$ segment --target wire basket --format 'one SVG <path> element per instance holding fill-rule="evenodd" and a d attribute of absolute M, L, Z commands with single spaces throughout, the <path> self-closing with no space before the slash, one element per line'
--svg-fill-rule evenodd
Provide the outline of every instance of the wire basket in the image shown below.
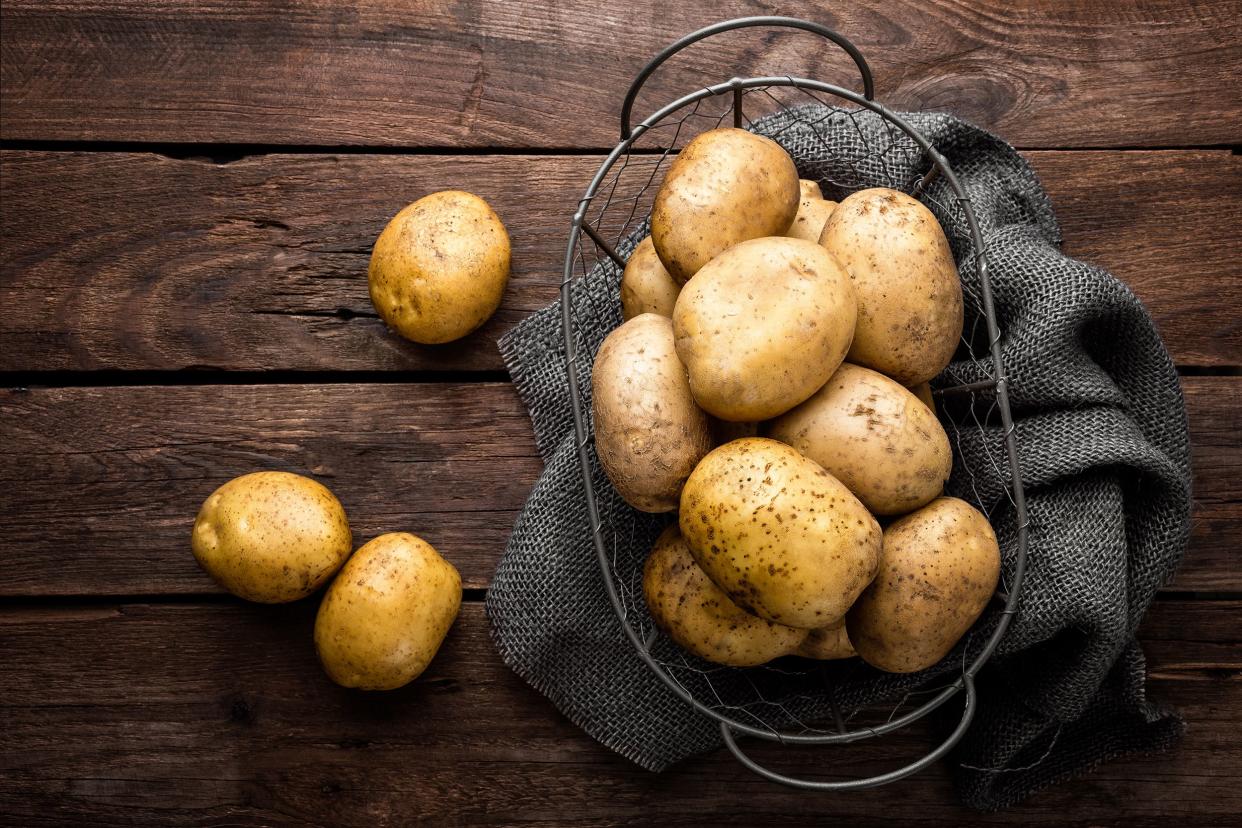
<path fill-rule="evenodd" d="M 723 742 L 743 765 L 770 780 L 804 789 L 845 790 L 879 786 L 913 774 L 943 757 L 965 734 L 977 707 L 975 676 L 1000 644 L 1016 610 L 1026 563 L 1027 519 L 998 324 L 988 277 L 986 248 L 968 196 L 944 157 L 907 121 L 875 101 L 871 71 L 858 49 L 840 34 L 812 22 L 782 17 L 751 17 L 722 22 L 689 34 L 657 54 L 634 79 L 621 109 L 621 139 L 594 175 L 573 217 L 561 287 L 562 331 L 583 491 L 606 591 L 626 635 L 641 658 L 662 682 L 688 704 L 687 714 L 706 716 L 718 723 Z M 933 382 L 941 420 L 955 447 L 954 469 L 946 490 L 969 501 L 997 523 L 998 511 L 1011 511 L 1013 532 L 1002 540 L 1005 569 L 996 598 L 970 632 L 938 666 L 908 677 L 880 673 L 854 659 L 843 662 L 813 662 L 790 657 L 758 668 L 727 668 L 700 660 L 677 647 L 655 626 L 642 599 L 642 568 L 652 540 L 669 518 L 640 513 L 622 502 L 601 474 L 590 428 L 589 369 L 603 335 L 621 323 L 617 286 L 627 257 L 649 231 L 648 218 L 655 192 L 674 153 L 700 131 L 724 125 L 750 128 L 791 148 L 801 177 L 819 180 L 826 198 L 838 198 L 859 189 L 884 185 L 917 197 L 936 214 L 949 239 L 962 278 L 966 324 L 954 363 Z M 735 78 L 688 93 L 631 126 L 632 107 L 645 82 L 662 63 L 691 44 L 727 31 L 761 26 L 791 28 L 816 34 L 839 46 L 852 58 L 862 77 L 863 94 L 815 80 L 786 76 Z M 864 778 L 822 781 L 787 776 L 761 765 L 742 749 L 739 736 L 795 745 L 841 745 L 893 733 L 928 715 L 962 695 L 962 713 L 947 738 L 916 760 L 889 772 Z M 963 452 L 963 434 L 1000 433 L 995 445 Z M 978 484 L 985 463 L 990 481 L 1005 480 L 1004 487 Z"/>

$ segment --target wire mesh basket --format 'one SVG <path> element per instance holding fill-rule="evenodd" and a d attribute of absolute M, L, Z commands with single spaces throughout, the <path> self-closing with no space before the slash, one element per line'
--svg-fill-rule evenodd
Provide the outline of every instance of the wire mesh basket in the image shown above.
<path fill-rule="evenodd" d="M 621 139 L 591 181 L 573 217 L 561 287 L 562 331 L 584 497 L 606 591 L 625 633 L 642 660 L 669 689 L 687 703 L 687 715 L 705 716 L 717 723 L 725 745 L 744 766 L 772 781 L 806 789 L 843 790 L 879 786 L 913 774 L 943 757 L 964 735 L 977 708 L 975 677 L 1002 640 L 1017 608 L 1026 563 L 1027 518 L 998 324 L 989 281 L 986 248 L 968 196 L 944 157 L 906 120 L 875 101 L 871 71 L 858 49 L 841 35 L 816 23 L 783 17 L 752 17 L 722 22 L 687 35 L 657 54 L 635 78 L 621 109 Z M 654 537 L 669 518 L 637 512 L 619 499 L 599 470 L 590 422 L 589 369 L 604 334 L 621 323 L 617 286 L 627 258 L 648 231 L 649 209 L 665 170 L 679 148 L 700 131 L 725 125 L 744 127 L 769 136 L 789 149 L 802 177 L 818 180 L 826 198 L 837 199 L 864 187 L 890 186 L 917 197 L 935 213 L 947 235 L 962 277 L 966 324 L 955 361 L 933 383 L 941 420 L 955 447 L 954 469 L 946 490 L 972 503 L 996 522 L 1002 510 L 1014 530 L 1002 540 L 1004 571 L 998 595 L 972 630 L 938 666 L 903 677 L 880 673 L 857 661 L 815 662 L 789 657 L 759 668 L 728 668 L 702 661 L 680 649 L 659 630 L 646 609 L 641 585 L 643 564 Z M 799 29 L 826 38 L 850 55 L 862 78 L 862 94 L 817 80 L 789 76 L 737 77 L 687 93 L 632 126 L 631 112 L 644 83 L 661 64 L 688 46 L 722 32 L 761 26 Z M 743 750 L 740 736 L 792 745 L 841 745 L 896 732 L 961 697 L 962 713 L 946 738 L 914 761 L 885 773 L 857 779 L 814 780 L 786 775 L 758 763 Z M 996 434 L 995 442 L 974 440 L 963 450 L 966 435 Z M 986 465 L 988 485 L 979 484 Z"/>

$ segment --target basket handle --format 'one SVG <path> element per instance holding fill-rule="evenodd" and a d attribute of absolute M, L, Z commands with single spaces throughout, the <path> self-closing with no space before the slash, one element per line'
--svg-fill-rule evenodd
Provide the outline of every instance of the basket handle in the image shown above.
<path fill-rule="evenodd" d="M 862 77 L 865 97 L 868 101 L 873 100 L 874 86 L 871 71 L 866 61 L 856 46 L 841 34 L 820 24 L 796 18 L 780 16 L 752 16 L 723 21 L 687 34 L 658 53 L 636 76 L 625 97 L 621 112 L 621 138 L 626 141 L 632 135 L 631 120 L 632 108 L 636 98 L 644 84 L 657 68 L 674 55 L 694 43 L 722 33 L 738 29 L 754 27 L 794 28 L 817 34 L 841 47 L 852 58 Z"/>
<path fill-rule="evenodd" d="M 941 744 L 919 759 L 905 766 L 886 773 L 870 777 L 834 782 L 812 781 L 782 774 L 761 765 L 744 752 L 738 744 L 733 730 L 728 723 L 721 722 L 720 728 L 724 743 L 737 760 L 749 770 L 771 781 L 800 789 L 822 791 L 838 791 L 857 790 L 882 786 L 919 772 L 940 759 L 959 742 L 973 719 L 977 706 L 973 676 L 968 673 L 964 676 L 965 702 L 962 717 L 954 730 Z"/>

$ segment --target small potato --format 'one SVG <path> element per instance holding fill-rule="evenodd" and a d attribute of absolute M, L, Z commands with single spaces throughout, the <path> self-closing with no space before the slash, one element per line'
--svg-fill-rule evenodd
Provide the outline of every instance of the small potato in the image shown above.
<path fill-rule="evenodd" d="M 834 475 L 852 491 L 874 515 L 905 514 L 927 503 L 940 494 L 953 466 L 949 438 L 933 413 L 907 389 L 875 371 L 845 362 L 821 389 L 810 399 L 770 423 L 766 435 L 787 443 Z"/>
<path fill-rule="evenodd" d="M 327 488 L 312 479 L 288 472 L 266 471 L 242 475 L 217 488 L 202 505 L 193 527 L 191 543 L 194 556 L 206 572 L 231 593 L 248 600 L 265 603 L 280 603 L 298 600 L 314 592 L 336 572 L 351 554 L 352 536 L 342 504 Z"/>
<path fill-rule="evenodd" d="M 913 386 L 933 378 L 949 364 L 963 331 L 963 304 L 960 280 L 944 231 L 932 212 L 914 198 L 894 190 L 881 188 L 858 191 L 844 199 L 826 220 L 819 242 L 848 270 L 856 289 L 859 307 L 857 329 L 848 357 L 849 361 L 880 371 L 903 385 Z"/>
<path fill-rule="evenodd" d="M 643 587 L 648 607 L 657 624 L 681 647 L 702 658 L 722 665 L 742 667 L 759 665 L 791 652 L 807 637 L 808 631 L 788 627 L 758 618 L 739 607 L 710 580 L 694 560 L 675 524 L 666 529 L 657 540 L 644 568 Z"/>
<path fill-rule="evenodd" d="M 713 443 L 713 447 L 722 445 L 733 440 L 748 437 L 754 437 L 758 435 L 760 424 L 756 422 L 732 422 L 709 416 L 710 425 Z"/>
<path fill-rule="evenodd" d="M 811 631 L 794 652 L 795 655 L 818 660 L 835 660 L 849 658 L 857 655 L 849 640 L 843 619 L 836 624 Z"/>
<path fill-rule="evenodd" d="M 700 271 L 680 294 L 673 317 L 677 353 L 687 370 L 694 398 L 703 409 L 720 419 L 737 422 L 766 420 L 782 413 L 813 395 L 842 362 L 853 335 L 857 306 L 847 272 L 822 248 L 805 240 L 771 237 L 742 242 L 721 254 Z"/>
<path fill-rule="evenodd" d="M 436 344 L 459 339 L 480 327 L 499 307 L 508 279 L 510 267 L 510 239 L 500 219 L 483 199 L 462 191 L 443 191 L 426 196 L 403 209 L 389 222 L 376 241 L 367 273 L 372 303 L 383 320 L 400 335 L 417 343 Z"/>
<path fill-rule="evenodd" d="M 815 199 L 823 199 L 823 194 L 819 183 L 812 180 L 803 179 L 799 179 L 800 199 L 814 198 Z"/>
<path fill-rule="evenodd" d="M 784 234 L 798 210 L 800 186 L 794 163 L 782 147 L 771 139 L 736 128 L 717 128 L 698 135 L 686 145 L 671 164 L 654 200 L 651 219 L 651 234 L 656 251 L 671 276 L 683 284 L 719 253 L 744 240 Z"/>
<path fill-rule="evenodd" d="M 634 508 L 647 512 L 665 512 L 677 509 L 682 485 L 697 463 L 713 447 L 709 419 L 693 402 L 685 370 L 675 352 L 671 320 L 649 312 L 631 319 L 609 334 L 599 349 L 592 371 L 592 400 L 596 450 L 603 469 L 622 498 Z"/>
<path fill-rule="evenodd" d="M 935 411 L 935 400 L 929 382 L 924 382 L 908 389 L 934 413 Z"/>
<path fill-rule="evenodd" d="M 837 204 L 836 202 L 824 200 L 820 198 L 810 198 L 804 197 L 800 203 L 798 211 L 793 222 L 785 235 L 792 238 L 802 239 L 813 242 L 818 242 L 824 226 Z"/>
<path fill-rule="evenodd" d="M 908 673 L 926 669 L 944 658 L 978 618 L 995 591 L 1000 572 L 1000 554 L 996 536 L 986 517 L 971 505 L 956 498 L 944 497 L 897 521 L 885 529 L 878 575 L 847 615 L 848 636 L 861 657 L 870 665 L 889 672 Z"/>
<path fill-rule="evenodd" d="M 388 533 L 375 538 L 357 550 L 328 589 L 317 616 L 314 631 L 315 647 L 325 670 L 333 681 L 346 687 L 368 690 L 389 690 L 403 686 L 421 674 L 434 657 L 458 613 L 463 594 L 458 570 L 425 541 L 408 533 Z"/>
<path fill-rule="evenodd" d="M 620 286 L 620 295 L 623 319 L 628 320 L 644 313 L 652 313 L 671 318 L 676 301 L 682 286 L 671 278 L 656 254 L 650 236 L 642 240 L 632 253 L 624 269 Z"/>
<path fill-rule="evenodd" d="M 709 578 L 743 608 L 767 620 L 802 629 L 816 629 L 838 622 L 874 576 L 880 551 L 881 529 L 865 508 L 836 478 L 785 444 L 763 438 L 746 438 L 729 442 L 708 454 L 689 477 L 682 493 L 679 525 L 692 554 Z"/>

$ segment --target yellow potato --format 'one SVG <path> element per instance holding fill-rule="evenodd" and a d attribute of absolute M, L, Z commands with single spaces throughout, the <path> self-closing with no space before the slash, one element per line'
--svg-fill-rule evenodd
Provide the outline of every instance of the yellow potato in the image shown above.
<path fill-rule="evenodd" d="M 730 442 L 708 454 L 690 476 L 682 492 L 679 526 L 692 555 L 707 575 L 741 607 L 765 619 L 801 629 L 821 628 L 837 623 L 874 576 L 880 551 L 881 528 L 867 510 L 837 479 L 787 445 L 764 438 L 747 438 Z"/>
<path fill-rule="evenodd" d="M 389 222 L 376 241 L 367 275 L 372 303 L 383 320 L 400 335 L 417 343 L 434 344 L 457 340 L 480 327 L 498 309 L 510 272 L 510 239 L 500 219 L 483 199 L 462 191 L 442 191 L 426 196 L 403 209 Z"/>
<path fill-rule="evenodd" d="M 657 254 L 673 278 L 684 284 L 720 252 L 744 240 L 784 234 L 797 213 L 800 188 L 796 168 L 787 153 L 773 140 L 736 128 L 717 128 L 698 135 L 683 148 L 669 168 L 653 203 L 650 231 Z"/>
<path fill-rule="evenodd" d="M 934 413 L 935 411 L 935 400 L 929 382 L 924 382 L 908 389 Z"/>
<path fill-rule="evenodd" d="M 834 625 L 809 631 L 808 635 L 794 651 L 794 655 L 820 660 L 835 660 L 849 658 L 857 655 L 849 640 L 843 619 Z"/>
<path fill-rule="evenodd" d="M 817 199 L 823 199 L 823 194 L 820 185 L 813 180 L 799 179 L 800 199 L 814 198 Z"/>
<path fill-rule="evenodd" d="M 244 599 L 265 603 L 281 603 L 301 599 L 318 589 L 348 559 L 352 546 L 352 535 L 341 503 L 329 490 L 314 480 L 288 472 L 266 471 L 243 475 L 220 486 L 202 505 L 192 531 L 191 549 L 201 567 L 227 590 Z"/>
<path fill-rule="evenodd" d="M 732 422 L 709 416 L 713 447 L 744 437 L 753 437 L 758 435 L 760 423 L 756 422 Z"/>
<path fill-rule="evenodd" d="M 766 435 L 791 445 L 842 481 L 875 515 L 905 514 L 927 503 L 940 494 L 953 466 L 949 438 L 933 413 L 909 390 L 878 372 L 845 362 L 822 388 L 808 400 L 770 423 Z"/>
<path fill-rule="evenodd" d="M 823 229 L 819 242 L 847 269 L 856 288 L 859 308 L 857 328 L 848 358 L 851 362 L 875 369 L 908 387 L 935 378 L 950 361 L 962 334 L 963 318 L 962 293 L 957 271 L 945 234 L 934 215 L 917 200 L 894 190 L 879 188 L 852 193 L 835 208 Z"/>
<path fill-rule="evenodd" d="M 427 542 L 409 533 L 388 533 L 372 539 L 353 555 L 329 588 L 319 609 L 314 630 L 315 645 L 323 667 L 331 679 L 342 686 L 367 690 L 387 690 L 401 687 L 419 676 L 433 659 L 458 613 L 463 592 L 458 571 Z"/>
<path fill-rule="evenodd" d="M 656 623 L 679 645 L 697 656 L 719 664 L 739 667 L 759 665 L 791 652 L 807 637 L 808 631 L 788 627 L 758 618 L 739 607 L 709 579 L 695 561 L 674 523 L 666 529 L 657 540 L 644 567 L 643 587 L 647 605 Z"/>
<path fill-rule="evenodd" d="M 592 375 L 592 401 L 596 449 L 601 465 L 621 497 L 634 508 L 650 513 L 676 510 L 682 485 L 700 459 L 710 450 L 713 441 L 707 416 L 694 403 L 684 369 L 675 352 L 671 320 L 655 314 L 643 314 L 628 321 L 608 335 L 595 358 Z"/>
<path fill-rule="evenodd" d="M 820 198 L 810 198 L 804 197 L 800 203 L 798 211 L 793 222 L 785 235 L 789 237 L 801 239 L 817 243 L 823 228 L 837 204 L 836 202 L 824 200 Z"/>
<path fill-rule="evenodd" d="M 642 240 L 631 255 L 624 269 L 620 286 L 620 295 L 623 319 L 628 320 L 644 313 L 653 313 L 670 318 L 682 286 L 670 276 L 656 254 L 650 236 Z"/>
<path fill-rule="evenodd" d="M 677 353 L 686 368 L 694 398 L 705 411 L 727 421 L 758 421 L 777 416 L 813 395 L 841 363 L 853 335 L 857 306 L 848 275 L 834 259 L 818 245 L 799 239 L 771 237 L 742 242 L 714 258 L 680 293 L 673 317 Z"/>
<path fill-rule="evenodd" d="M 878 575 L 847 615 L 848 636 L 859 654 L 870 665 L 889 672 L 908 673 L 926 669 L 943 659 L 982 613 L 996 589 L 1000 568 L 1000 554 L 996 537 L 986 517 L 967 502 L 946 496 L 891 524 L 885 531 Z"/>

